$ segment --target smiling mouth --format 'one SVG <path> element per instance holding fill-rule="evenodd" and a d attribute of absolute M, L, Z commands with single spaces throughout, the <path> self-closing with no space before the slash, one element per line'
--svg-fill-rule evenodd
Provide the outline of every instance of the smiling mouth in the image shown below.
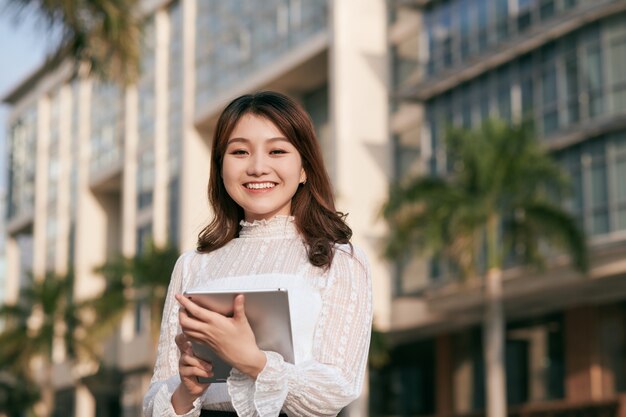
<path fill-rule="evenodd" d="M 260 183 L 245 183 L 244 186 L 248 189 L 255 190 L 266 189 L 270 189 L 275 187 L 277 183 L 269 182 L 264 182 Z"/>

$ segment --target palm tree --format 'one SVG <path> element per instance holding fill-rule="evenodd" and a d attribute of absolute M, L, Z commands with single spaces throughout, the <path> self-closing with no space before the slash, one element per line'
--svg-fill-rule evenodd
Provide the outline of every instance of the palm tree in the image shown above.
<path fill-rule="evenodd" d="M 574 219 L 560 207 L 555 197 L 564 194 L 567 184 L 566 177 L 536 139 L 529 125 L 509 125 L 501 121 L 489 120 L 476 130 L 450 129 L 445 140 L 449 171 L 445 176 L 428 176 L 413 178 L 391 188 L 388 200 L 383 208 L 383 215 L 389 224 L 390 232 L 385 254 L 392 259 L 399 259 L 416 250 L 425 255 L 442 257 L 467 282 L 484 275 L 486 296 L 483 320 L 483 345 L 486 369 L 487 389 L 487 416 L 500 417 L 506 415 L 506 384 L 504 365 L 504 316 L 502 304 L 502 272 L 506 260 L 511 258 L 528 264 L 545 265 L 545 252 L 553 253 L 556 248 L 567 251 L 575 267 L 582 271 L 588 269 L 585 240 Z M 549 251 L 544 250 L 548 245 L 553 245 Z"/>
<path fill-rule="evenodd" d="M 48 1 L 26 0 L 8 0 L 5 4 L 6 9 L 13 12 L 18 22 L 27 13 L 33 14 L 48 27 L 51 32 L 60 31 L 61 39 L 55 53 L 51 59 L 52 62 L 58 62 L 68 56 L 73 57 L 76 64 L 86 63 L 90 72 L 106 79 L 127 83 L 134 81 L 138 75 L 139 59 L 140 17 L 137 11 L 137 0 L 96 0 L 82 1 L 64 0 Z"/>
<path fill-rule="evenodd" d="M 160 247 L 150 241 L 143 252 L 133 257 L 126 257 L 120 256 L 109 261 L 95 270 L 105 277 L 107 284 L 104 292 L 92 300 L 88 301 L 89 306 L 93 307 L 98 318 L 92 331 L 103 335 L 109 333 L 117 327 L 125 311 L 132 305 L 139 303 L 149 306 L 151 322 L 151 333 L 154 337 L 158 336 L 162 312 L 172 271 L 179 254 L 178 250 L 170 244 Z"/>
<path fill-rule="evenodd" d="M 4 370 L 0 371 L 0 415 L 5 415 L 8 417 L 24 417 L 26 410 L 32 409 L 35 404 L 40 398 L 38 390 L 36 388 L 36 383 L 30 379 L 26 372 L 21 372 L 17 374 Z"/>
<path fill-rule="evenodd" d="M 54 407 L 54 390 L 52 382 L 52 364 L 53 346 L 62 340 L 69 358 L 96 358 L 91 338 L 77 337 L 76 329 L 83 325 L 79 305 L 73 303 L 73 273 L 61 276 L 49 273 L 41 279 L 33 279 L 32 275 L 28 284 L 21 292 L 18 303 L 6 304 L 0 308 L 0 317 L 5 323 L 0 338 L 0 367 L 3 371 L 3 391 L 24 397 L 24 403 L 16 404 L 14 398 L 4 406 L 29 408 L 38 395 L 32 389 L 23 390 L 23 386 L 32 387 L 32 381 L 40 380 L 41 397 L 47 413 L 51 413 Z M 40 358 L 42 362 L 43 378 L 35 378 L 31 366 L 34 358 Z"/>

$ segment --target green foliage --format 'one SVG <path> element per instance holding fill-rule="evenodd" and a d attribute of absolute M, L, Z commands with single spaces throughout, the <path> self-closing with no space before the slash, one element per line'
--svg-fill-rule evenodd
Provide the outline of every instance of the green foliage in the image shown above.
<path fill-rule="evenodd" d="M 0 318 L 4 324 L 0 336 L 0 399 L 0 409 L 17 416 L 19 410 L 25 410 L 32 406 L 39 396 L 39 390 L 31 373 L 31 360 L 37 357 L 42 358 L 46 366 L 51 366 L 53 347 L 56 340 L 64 340 L 66 349 L 71 360 L 78 357 L 95 358 L 94 348 L 91 339 L 77 337 L 77 329 L 85 326 L 82 320 L 81 305 L 73 303 L 73 272 L 64 275 L 46 274 L 42 279 L 34 279 L 31 275 L 26 286 L 22 289 L 17 303 L 3 305 L 0 309 Z"/>
<path fill-rule="evenodd" d="M 40 396 L 35 383 L 25 373 L 15 374 L 4 372 L 0 372 L 0 414 L 4 413 L 8 417 L 24 417 L 25 411 L 31 409 L 39 399 Z"/>
<path fill-rule="evenodd" d="M 62 334 L 61 325 L 67 326 L 65 333 L 71 336 L 76 328 L 81 323 L 80 306 L 73 303 L 73 273 L 63 276 L 48 274 L 40 280 L 36 280 L 30 277 L 30 281 L 22 290 L 18 302 L 14 304 L 6 304 L 0 307 L 0 317 L 4 323 L 3 331 L 0 335 L 0 369 L 13 370 L 17 373 L 29 368 L 30 360 L 36 356 L 41 356 L 46 360 L 50 362 L 55 335 Z M 70 353 L 91 355 L 91 349 L 86 345 L 79 346 L 73 337 L 65 337 L 66 345 Z"/>
<path fill-rule="evenodd" d="M 123 84 L 132 82 L 137 79 L 139 64 L 140 32 L 141 31 L 140 16 L 137 10 L 137 0 L 100 0 L 78 1 L 74 0 L 62 1 L 9 0 L 5 4 L 5 9 L 12 11 L 18 20 L 26 13 L 31 13 L 52 30 L 61 30 L 60 44 L 52 61 L 58 61 L 69 55 L 75 59 L 76 64 L 87 63 L 90 72 L 103 78 L 117 81 Z"/>
<path fill-rule="evenodd" d="M 390 359 L 388 342 L 386 334 L 380 331 L 373 325 L 372 328 L 368 360 L 368 365 L 370 369 L 380 369 L 389 363 Z"/>
<path fill-rule="evenodd" d="M 157 330 L 160 323 L 163 308 L 172 271 L 179 254 L 177 249 L 170 245 L 163 247 L 157 247 L 153 242 L 149 242 L 144 252 L 134 257 L 128 257 L 118 256 L 100 267 L 96 268 L 96 272 L 101 273 L 106 278 L 106 289 L 103 294 L 88 302 L 94 308 L 97 318 L 94 330 L 99 333 L 108 333 L 118 325 L 125 310 L 134 303 L 143 303 L 148 305 L 150 309 L 154 335 L 158 334 Z"/>
<path fill-rule="evenodd" d="M 569 213 L 560 208 L 557 200 L 568 192 L 567 177 L 539 143 L 529 125 L 510 125 L 500 121 L 489 120 L 476 130 L 449 129 L 445 142 L 449 169 L 445 177 L 426 176 L 411 178 L 392 186 L 382 213 L 390 228 L 385 254 L 388 258 L 398 259 L 411 252 L 417 251 L 427 255 L 439 254 L 451 262 L 464 279 L 473 279 L 489 268 L 503 268 L 504 258 L 513 256 L 524 262 L 541 266 L 550 252 L 541 249 L 549 245 L 567 250 L 575 266 L 586 272 L 587 256 L 584 236 Z"/>

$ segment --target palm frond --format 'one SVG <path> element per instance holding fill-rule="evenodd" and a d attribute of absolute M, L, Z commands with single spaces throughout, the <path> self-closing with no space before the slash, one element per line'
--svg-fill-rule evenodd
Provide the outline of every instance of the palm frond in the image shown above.
<path fill-rule="evenodd" d="M 91 74 L 123 84 L 132 83 L 138 77 L 141 22 L 137 8 L 138 0 L 128 0 L 62 1 L 10 0 L 5 3 L 5 11 L 12 13 L 17 23 L 26 15 L 32 15 L 44 24 L 51 33 L 60 32 L 60 44 L 55 48 L 56 52 L 49 60 L 53 62 L 58 62 L 68 56 L 73 56 L 77 65 L 87 63 Z"/>
<path fill-rule="evenodd" d="M 444 177 L 429 176 L 412 178 L 401 184 L 391 186 L 388 200 L 381 210 L 390 228 L 384 254 L 391 259 L 405 258 L 408 252 L 417 252 L 427 256 L 438 253 L 457 266 L 464 277 L 483 272 L 486 266 L 501 268 L 506 256 L 517 248 L 524 246 L 523 260 L 539 265 L 543 260 L 540 242 L 553 236 L 560 236 L 579 268 L 587 268 L 584 254 L 584 237 L 566 212 L 557 206 L 556 196 L 566 195 L 568 183 L 565 173 L 547 153 L 545 147 L 538 141 L 531 124 L 510 124 L 497 120 L 486 120 L 478 129 L 466 130 L 452 127 L 447 130 L 445 141 L 448 171 Z M 526 221 L 518 221 L 512 213 L 526 212 Z M 492 218 L 506 225 L 494 229 Z M 536 206 L 530 207 L 528 202 L 537 202 Z"/>
<path fill-rule="evenodd" d="M 589 263 L 588 260 L 588 254 L 585 237 L 572 216 L 557 206 L 543 202 L 534 202 L 525 208 L 526 216 L 529 222 L 535 223 L 542 232 L 540 236 L 549 241 L 566 250 L 570 256 L 573 264 L 576 268 L 585 273 L 588 272 Z"/>

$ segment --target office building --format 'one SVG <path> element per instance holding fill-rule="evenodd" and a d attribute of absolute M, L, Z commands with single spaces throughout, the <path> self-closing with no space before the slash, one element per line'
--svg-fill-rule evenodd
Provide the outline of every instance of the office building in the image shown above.
<path fill-rule="evenodd" d="M 504 273 L 504 304 L 506 319 L 506 352 L 507 396 L 511 415 L 626 416 L 626 167 L 626 2 L 605 0 L 399 0 L 390 3 L 388 33 L 390 61 L 390 139 L 394 147 L 394 174 L 397 180 L 409 175 L 440 175 L 447 171 L 442 136 L 448 123 L 471 129 L 488 117 L 498 117 L 511 122 L 530 118 L 541 140 L 572 178 L 573 196 L 564 203 L 587 233 L 592 266 L 587 277 L 554 260 L 545 272 L 530 272 L 514 267 Z M 372 415 L 432 416 L 485 415 L 485 379 L 480 324 L 485 301 L 482 282 L 464 287 L 438 263 L 416 258 L 398 267 L 393 282 L 389 338 L 393 346 L 390 365 L 372 375 Z"/>

